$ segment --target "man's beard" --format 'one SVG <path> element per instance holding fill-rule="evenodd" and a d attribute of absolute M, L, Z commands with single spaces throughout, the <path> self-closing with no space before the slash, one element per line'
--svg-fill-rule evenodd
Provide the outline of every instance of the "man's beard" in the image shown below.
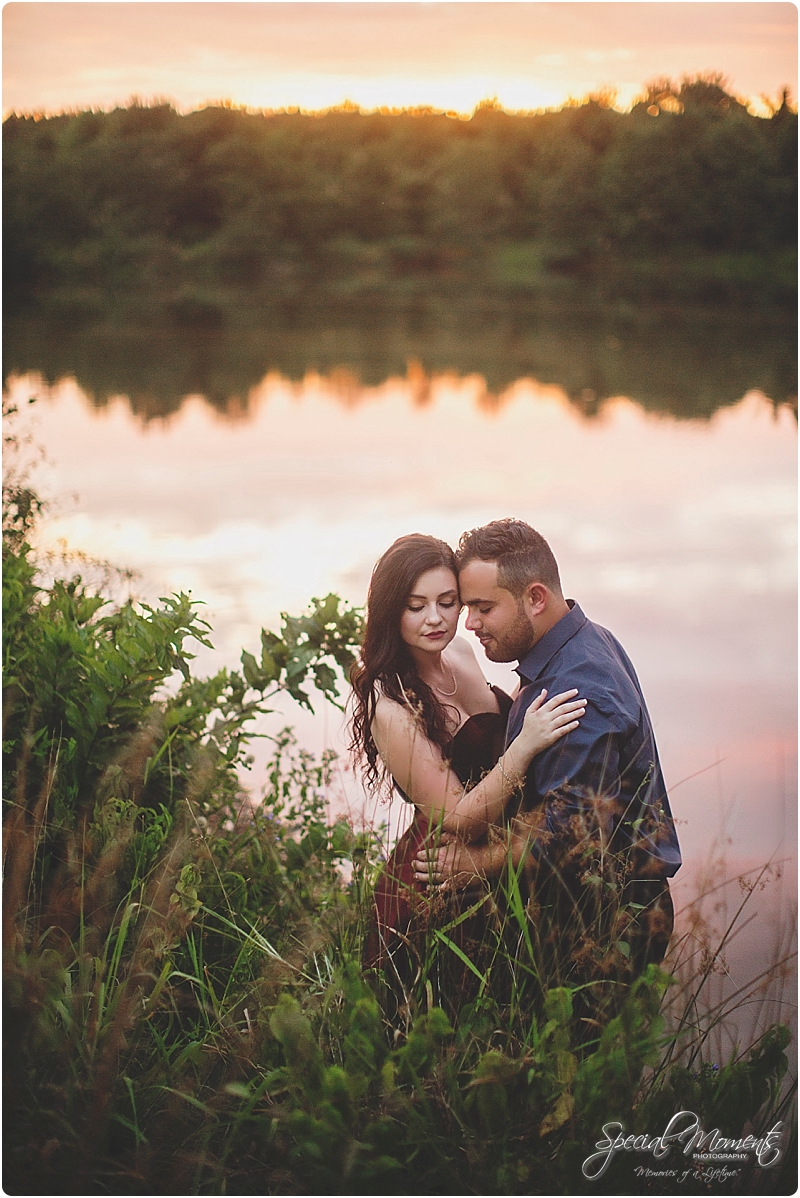
<path fill-rule="evenodd" d="M 534 643 L 535 637 L 533 629 L 529 620 L 524 613 L 522 602 L 517 601 L 517 616 L 514 622 L 501 636 L 493 637 L 489 643 L 484 645 L 484 650 L 488 659 L 495 662 L 508 662 L 521 660 L 528 652 Z"/>

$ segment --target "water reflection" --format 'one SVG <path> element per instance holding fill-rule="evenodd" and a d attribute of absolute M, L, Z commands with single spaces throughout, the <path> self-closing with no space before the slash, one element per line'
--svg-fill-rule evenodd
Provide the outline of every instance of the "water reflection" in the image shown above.
<path fill-rule="evenodd" d="M 327 377 L 330 393 L 346 405 L 357 406 L 387 379 L 407 379 L 413 404 L 430 402 L 430 380 L 443 376 L 479 376 L 485 383 L 476 400 L 485 411 L 502 409 L 516 380 L 527 376 L 561 389 L 576 412 L 591 418 L 611 397 L 626 396 L 645 409 L 682 418 L 706 418 L 756 389 L 777 405 L 796 402 L 796 344 L 793 319 L 771 312 L 718 309 L 640 311 L 505 303 L 487 308 L 431 301 L 399 311 L 357 309 L 344 303 L 335 311 L 309 304 L 238 313 L 234 326 L 224 329 L 83 326 L 42 316 L 8 322 L 4 339 L 4 377 L 38 370 L 49 383 L 72 376 L 98 408 L 123 394 L 138 417 L 146 422 L 178 411 L 187 396 L 200 395 L 215 409 L 234 418 L 250 410 L 252 392 L 266 375 L 276 372 L 297 384 L 313 373 Z"/>

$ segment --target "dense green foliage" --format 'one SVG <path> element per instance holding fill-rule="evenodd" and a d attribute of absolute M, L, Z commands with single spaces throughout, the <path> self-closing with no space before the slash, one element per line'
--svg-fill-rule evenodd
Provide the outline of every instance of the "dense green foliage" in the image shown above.
<path fill-rule="evenodd" d="M 619 943 L 598 943 L 599 924 L 581 928 L 582 960 L 593 937 L 604 981 L 577 982 L 562 929 L 548 926 L 543 891 L 536 920 L 524 909 L 513 868 L 501 883 L 506 929 L 481 968 L 462 961 L 475 981 L 468 1002 L 434 1006 L 436 954 L 449 951 L 440 926 L 431 941 L 429 961 L 399 1005 L 380 978 L 359 968 L 364 912 L 378 862 L 374 835 L 325 818 L 330 760 L 314 761 L 287 731 L 277 733 L 260 804 L 254 804 L 239 784 L 250 720 L 280 687 L 308 704 L 307 681 L 332 698 L 358 643 L 361 616 L 330 596 L 299 618 L 285 617 L 281 635 L 264 631 L 260 653 L 242 653 L 242 670 L 193 679 L 186 642 L 206 640 L 209 631 L 185 596 L 115 609 L 76 577 L 42 585 L 27 537 L 36 515 L 37 499 L 18 482 L 4 493 L 4 942 L 5 1192 L 58 1194 L 569 1194 L 589 1192 L 580 1168 L 607 1120 L 618 1119 L 632 1132 L 658 1134 L 678 1107 L 694 1110 L 707 1130 L 762 1133 L 791 1114 L 785 1085 L 789 1029 L 776 1024 L 720 1065 L 710 1059 L 709 1031 L 730 1006 L 704 1014 L 700 997 L 716 954 L 678 990 L 669 1028 L 660 1010 L 671 979 L 652 965 L 637 981 L 625 978 Z M 791 1151 L 771 1170 L 741 1167 L 729 1192 L 787 1193 L 793 1185 Z M 590 1190 L 594 1193 L 674 1193 L 673 1182 L 640 1181 L 624 1156 Z M 606 931 L 617 921 L 613 870 L 597 880 Z M 685 1193 L 707 1193 L 702 1167 L 681 1188 Z M 757 988 L 737 991 L 737 1001 L 753 1001 Z"/>
<path fill-rule="evenodd" d="M 342 297 L 441 282 L 513 293 L 541 289 L 554 275 L 587 281 L 608 294 L 657 290 L 694 295 L 784 298 L 792 296 L 796 216 L 796 116 L 784 102 L 769 120 L 753 116 L 712 77 L 655 85 L 629 113 L 617 112 L 601 97 L 551 112 L 514 116 L 487 102 L 466 122 L 427 110 L 364 114 L 346 108 L 312 116 L 296 112 L 260 114 L 213 106 L 181 116 L 168 105 L 66 114 L 46 119 L 12 114 L 4 123 L 5 235 L 4 269 L 8 296 L 20 299 L 54 291 L 69 294 L 74 309 L 95 313 L 110 296 L 123 307 L 146 300 L 173 322 L 216 327 L 225 320 L 226 294 L 246 292 L 290 297 L 321 283 L 335 286 Z"/>
<path fill-rule="evenodd" d="M 311 703 L 303 685 L 307 677 L 328 697 L 337 696 L 336 667 L 348 668 L 359 639 L 360 616 L 352 610 L 341 611 L 337 596 L 314 602 L 310 614 L 297 618 L 285 616 L 282 636 L 263 630 L 260 659 L 243 650 L 241 675 L 224 669 L 210 679 L 191 678 L 186 639 L 208 645 L 206 626 L 185 594 L 165 599 L 159 608 L 129 603 L 104 615 L 107 600 L 87 592 L 79 575 L 44 590 L 36 583 L 28 543 L 19 541 L 13 528 L 3 562 L 4 668 L 5 701 L 3 799 L 36 843 L 40 881 L 47 887 L 67 855 L 69 842 L 96 824 L 110 833 L 118 822 L 130 822 L 132 835 L 162 824 L 166 836 L 181 805 L 191 797 L 203 813 L 204 789 L 210 787 L 214 803 L 233 803 L 240 789 L 235 767 L 246 762 L 247 723 L 268 710 L 269 697 L 283 689 L 307 707 Z M 164 694 L 162 684 L 178 671 L 183 682 L 171 695 Z"/>

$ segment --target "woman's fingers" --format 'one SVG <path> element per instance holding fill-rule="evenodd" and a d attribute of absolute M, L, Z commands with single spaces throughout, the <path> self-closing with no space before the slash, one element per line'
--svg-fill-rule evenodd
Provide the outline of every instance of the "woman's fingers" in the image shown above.
<path fill-rule="evenodd" d="M 556 727 L 564 723 L 580 717 L 585 714 L 586 706 L 585 704 L 571 704 L 553 715 L 552 722 Z"/>
<path fill-rule="evenodd" d="M 554 696 L 552 699 L 546 700 L 547 691 L 543 689 L 530 705 L 526 713 L 525 724 L 531 735 L 538 736 L 542 747 L 552 744 L 558 739 L 578 726 L 580 720 L 586 713 L 587 700 L 582 697 L 578 698 L 578 687 Z"/>
<path fill-rule="evenodd" d="M 558 739 L 570 731 L 573 730 L 579 726 L 579 720 L 573 720 L 572 722 L 562 726 L 553 729 L 550 735 L 554 741 Z"/>
<path fill-rule="evenodd" d="M 537 709 L 532 705 L 528 710 L 534 713 L 539 720 L 545 724 L 556 725 L 561 721 L 583 715 L 586 709 L 586 700 L 581 699 L 565 703 L 554 709 L 543 708 Z"/>
<path fill-rule="evenodd" d="M 579 726 L 580 720 L 585 714 L 587 701 L 583 698 L 576 699 L 572 696 L 577 694 L 577 688 L 558 696 L 541 707 L 538 718 L 546 720 L 545 735 L 548 743 L 553 743 Z"/>
<path fill-rule="evenodd" d="M 525 716 L 532 716 L 538 713 L 540 718 L 552 717 L 555 713 L 564 713 L 585 705 L 585 699 L 574 699 L 578 693 L 577 688 L 546 701 L 547 691 L 543 689 L 527 708 Z"/>

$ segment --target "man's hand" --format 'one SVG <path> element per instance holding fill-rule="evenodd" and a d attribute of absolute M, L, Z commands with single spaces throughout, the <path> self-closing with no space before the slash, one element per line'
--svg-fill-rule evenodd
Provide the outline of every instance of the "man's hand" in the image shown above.
<path fill-rule="evenodd" d="M 449 833 L 442 833 L 435 845 L 429 845 L 418 852 L 414 860 L 414 875 L 416 883 L 423 889 L 447 886 L 458 889 L 499 877 L 510 858 L 516 869 L 523 861 L 527 870 L 535 869 L 536 864 L 531 855 L 531 847 L 534 841 L 547 842 L 549 836 L 545 829 L 545 809 L 543 805 L 533 810 L 518 814 L 501 835 L 479 842 L 467 843 Z"/>
<path fill-rule="evenodd" d="M 436 846 L 429 846 L 420 850 L 414 860 L 414 879 L 421 888 L 433 888 L 446 886 L 458 889 L 462 889 L 476 882 L 485 880 L 482 862 L 480 846 L 466 843 L 455 837 L 448 837 L 445 833 Z"/>

